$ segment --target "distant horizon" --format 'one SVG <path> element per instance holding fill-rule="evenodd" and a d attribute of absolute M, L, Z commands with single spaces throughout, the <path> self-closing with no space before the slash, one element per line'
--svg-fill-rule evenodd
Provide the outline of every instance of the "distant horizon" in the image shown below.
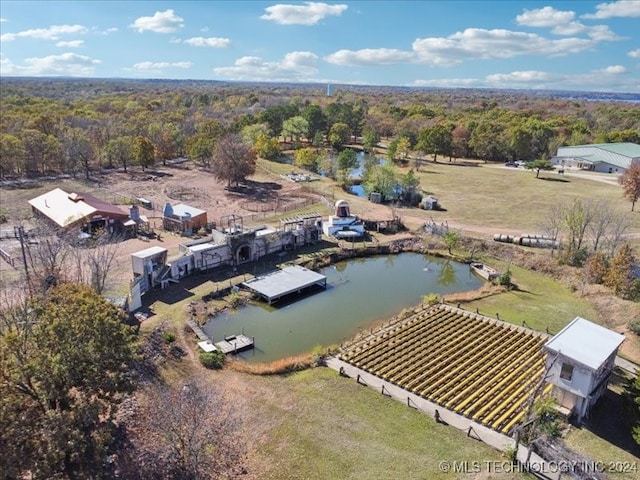
<path fill-rule="evenodd" d="M 278 3 L 271 1 L 144 1 L 0 0 L 0 78 L 27 77 L 118 79 L 317 84 L 449 89 L 474 89 L 640 93 L 640 0 L 527 1 L 523 2 L 489 0 L 359 1 L 330 2 L 312 1 Z"/>
<path fill-rule="evenodd" d="M 329 97 L 326 93 L 326 89 L 329 84 L 333 87 L 332 97 L 338 94 L 340 86 L 349 89 L 378 89 L 428 91 L 488 91 L 503 92 L 547 94 L 551 96 L 560 96 L 564 98 L 573 98 L 568 94 L 578 94 L 581 98 L 587 97 L 591 94 L 603 97 L 602 100 L 609 100 L 636 103 L 640 103 L 640 92 L 620 92 L 589 90 L 538 89 L 519 87 L 468 87 L 404 86 L 373 84 L 368 84 L 309 82 L 252 80 L 230 80 L 185 78 L 183 79 L 163 78 L 95 77 L 49 76 L 10 76 L 4 77 L 0 76 L 1 81 L 65 81 L 80 82 L 103 81 L 143 83 L 148 82 L 171 83 L 197 83 L 201 84 L 214 83 L 233 85 L 274 85 L 293 86 L 307 88 L 322 87 L 321 93 L 325 96 Z"/>

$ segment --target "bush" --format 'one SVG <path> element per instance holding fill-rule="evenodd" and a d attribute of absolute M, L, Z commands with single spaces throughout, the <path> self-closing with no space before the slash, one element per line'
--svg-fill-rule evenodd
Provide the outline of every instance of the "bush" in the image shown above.
<path fill-rule="evenodd" d="M 435 293 L 429 293 L 431 294 L 424 295 L 422 298 L 422 303 L 425 305 L 430 306 L 438 304 L 441 301 L 439 296 Z"/>
<path fill-rule="evenodd" d="M 213 352 L 204 352 L 200 353 L 199 358 L 200 362 L 205 368 L 212 369 L 221 369 L 224 365 L 226 359 L 226 355 L 218 350 Z"/>
<path fill-rule="evenodd" d="M 637 335 L 640 335 L 640 317 L 630 323 L 630 327 L 631 331 Z"/>
<path fill-rule="evenodd" d="M 169 344 L 175 342 L 176 338 L 176 336 L 173 332 L 169 332 L 165 331 L 164 333 L 163 331 L 162 337 L 165 342 Z"/>

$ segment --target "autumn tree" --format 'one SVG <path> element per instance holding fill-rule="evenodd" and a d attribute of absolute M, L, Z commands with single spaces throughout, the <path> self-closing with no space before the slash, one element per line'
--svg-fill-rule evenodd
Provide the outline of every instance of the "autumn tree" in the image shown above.
<path fill-rule="evenodd" d="M 110 166 L 117 165 L 122 167 L 126 174 L 128 166 L 133 162 L 133 151 L 134 139 L 130 136 L 118 136 L 108 141 L 102 151 L 102 159 Z"/>
<path fill-rule="evenodd" d="M 339 122 L 332 125 L 329 132 L 328 136 L 328 140 L 332 147 L 337 148 L 348 143 L 350 139 L 351 133 L 349 126 L 345 123 Z"/>
<path fill-rule="evenodd" d="M 74 284 L 65 284 L 48 290 L 46 294 L 30 303 L 9 305 L 0 312 L 0 429 L 0 448 L 3 453 L 0 459 L 0 469 L 7 478 L 22 478 L 26 475 L 33 479 L 66 478 L 100 478 L 105 468 L 106 458 L 114 449 L 115 418 L 123 395 L 132 389 L 129 366 L 133 359 L 133 332 L 122 321 L 121 311 L 88 287 Z"/>
<path fill-rule="evenodd" d="M 309 170 L 313 172 L 317 172 L 318 168 L 318 163 L 320 159 L 319 152 L 315 148 L 305 147 L 307 148 L 302 148 L 295 151 L 294 161 L 294 165 L 304 169 Z"/>
<path fill-rule="evenodd" d="M 134 138 L 133 149 L 133 154 L 134 162 L 142 167 L 143 171 L 147 167 L 153 166 L 155 159 L 155 150 L 153 144 L 148 138 L 142 136 L 138 136 Z"/>
<path fill-rule="evenodd" d="M 272 160 L 277 158 L 280 154 L 280 145 L 276 137 L 269 137 L 265 132 L 259 135 L 254 144 L 254 148 L 258 157 L 267 159 Z"/>
<path fill-rule="evenodd" d="M 638 288 L 638 284 L 634 279 L 633 270 L 636 260 L 632 249 L 629 244 L 624 244 L 618 250 L 611 260 L 609 268 L 603 279 L 603 284 L 611 288 L 617 296 L 627 299 L 635 299 L 639 293 Z"/>
<path fill-rule="evenodd" d="M 214 176 L 220 180 L 226 181 L 229 188 L 234 184 L 237 186 L 249 176 L 255 173 L 256 165 L 256 157 L 255 152 L 249 144 L 243 141 L 239 135 L 234 133 L 230 133 L 223 136 L 216 144 L 213 151 L 212 160 L 212 169 Z"/>
<path fill-rule="evenodd" d="M 634 161 L 630 166 L 619 178 L 619 182 L 623 189 L 624 195 L 631 203 L 631 210 L 633 213 L 636 203 L 640 197 L 640 162 Z"/>

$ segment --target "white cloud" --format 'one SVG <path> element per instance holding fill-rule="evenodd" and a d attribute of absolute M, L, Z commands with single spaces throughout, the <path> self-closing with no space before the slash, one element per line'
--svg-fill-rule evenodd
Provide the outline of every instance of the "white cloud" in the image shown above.
<path fill-rule="evenodd" d="M 94 76 L 95 67 L 102 61 L 73 53 L 65 53 L 60 55 L 54 55 L 36 58 L 37 57 L 24 59 L 24 65 L 19 65 L 15 64 L 5 57 L 2 58 L 1 65 L 1 75 L 45 76 L 51 75 L 60 76 Z"/>
<path fill-rule="evenodd" d="M 209 38 L 201 37 L 194 37 L 187 39 L 181 41 L 184 43 L 192 46 L 201 47 L 225 48 L 230 46 L 231 42 L 229 38 L 207 37 Z"/>
<path fill-rule="evenodd" d="M 8 22 L 8 19 L 1 17 L 0 18 L 0 23 L 3 23 Z"/>
<path fill-rule="evenodd" d="M 83 45 L 84 44 L 84 40 L 73 40 L 71 41 L 61 41 L 56 43 L 57 48 L 58 47 L 67 48 L 77 48 Z"/>
<path fill-rule="evenodd" d="M 266 62 L 261 57 L 249 56 L 242 57 L 236 60 L 233 66 L 214 68 L 213 72 L 218 75 L 234 80 L 255 80 L 278 81 L 303 81 L 308 80 L 318 72 L 317 65 L 318 56 L 310 52 L 290 52 L 285 55 L 281 61 L 273 62 Z"/>
<path fill-rule="evenodd" d="M 613 65 L 597 71 L 595 72 L 599 72 L 607 74 L 612 74 L 614 75 L 626 73 L 627 71 L 626 67 L 619 65 Z"/>
<path fill-rule="evenodd" d="M 496 73 L 488 75 L 483 78 L 450 78 L 419 80 L 414 81 L 413 85 L 417 86 L 449 88 L 506 88 L 547 89 L 607 91 L 636 92 L 640 90 L 640 85 L 637 79 L 630 75 L 625 67 L 617 65 L 584 73 L 573 73 L 568 74 L 539 71 L 516 71 L 508 73 Z"/>
<path fill-rule="evenodd" d="M 151 31 L 159 33 L 171 33 L 183 27 L 183 18 L 176 15 L 172 9 L 169 9 L 163 12 L 156 12 L 152 17 L 138 17 L 130 27 L 141 33 L 145 31 Z"/>
<path fill-rule="evenodd" d="M 7 33 L 0 35 L 0 41 L 6 42 L 7 41 L 12 41 L 18 38 L 30 38 L 44 40 L 58 40 L 62 35 L 77 34 L 84 34 L 87 32 L 87 28 L 81 25 L 55 25 L 48 28 L 32 29 L 26 30 L 16 33 Z"/>
<path fill-rule="evenodd" d="M 614 2 L 598 4 L 596 7 L 596 13 L 582 15 L 581 18 L 590 19 L 605 19 L 617 17 L 625 17 L 627 18 L 640 17 L 640 2 L 637 0 L 619 0 Z"/>
<path fill-rule="evenodd" d="M 545 8 L 530 10 L 524 9 L 524 13 L 517 15 L 516 22 L 520 25 L 535 27 L 553 27 L 566 24 L 572 21 L 575 16 L 575 12 L 571 11 L 561 11 L 549 6 L 543 7 Z"/>
<path fill-rule="evenodd" d="M 621 37 L 616 34 L 606 25 L 597 25 L 592 27 L 588 30 L 587 35 L 594 40 L 598 42 L 605 41 L 610 41 L 621 40 Z"/>
<path fill-rule="evenodd" d="M 118 31 L 118 27 L 111 27 L 104 30 L 99 30 L 96 28 L 92 29 L 92 32 L 98 35 L 105 36 Z"/>
<path fill-rule="evenodd" d="M 413 42 L 413 48 L 422 63 L 438 65 L 450 65 L 459 63 L 464 60 L 479 59 L 485 60 L 492 59 L 502 59 L 525 55 L 560 56 L 580 52 L 594 45 L 594 40 L 576 38 L 572 37 L 563 39 L 551 40 L 535 34 L 498 29 L 492 30 L 469 28 L 462 32 L 458 32 L 446 38 L 441 37 L 417 39 Z"/>
<path fill-rule="evenodd" d="M 381 49 L 364 49 L 355 51 L 349 50 L 340 50 L 325 57 L 326 61 L 333 64 L 349 66 L 364 65 L 387 65 L 412 62 L 415 58 L 415 54 L 411 52 L 394 49 L 379 48 Z"/>
<path fill-rule="evenodd" d="M 532 71 L 516 71 L 504 74 L 500 73 L 488 75 L 485 79 L 487 82 L 495 85 L 499 84 L 518 83 L 526 83 L 546 81 L 552 81 L 556 75 L 546 72 L 530 70 Z"/>
<path fill-rule="evenodd" d="M 266 14 L 263 14 L 260 19 L 272 21 L 282 25 L 314 25 L 327 16 L 340 16 L 343 12 L 347 10 L 348 6 L 344 4 L 336 4 L 332 5 L 318 2 L 305 2 L 305 5 L 278 4 L 265 8 Z"/>
<path fill-rule="evenodd" d="M 557 25 L 552 28 L 552 32 L 553 34 L 566 36 L 575 35 L 583 32 L 588 28 L 580 22 L 576 21 L 572 21 L 565 24 Z"/>
<path fill-rule="evenodd" d="M 192 66 L 192 62 L 159 62 L 143 61 L 145 62 L 140 62 L 133 65 L 133 69 L 141 71 L 151 72 L 152 71 L 156 72 L 164 69 L 171 68 L 178 68 L 187 69 Z"/>
<path fill-rule="evenodd" d="M 636 50 L 629 51 L 627 54 L 629 57 L 634 58 L 640 58 L 640 49 L 634 49 Z"/>

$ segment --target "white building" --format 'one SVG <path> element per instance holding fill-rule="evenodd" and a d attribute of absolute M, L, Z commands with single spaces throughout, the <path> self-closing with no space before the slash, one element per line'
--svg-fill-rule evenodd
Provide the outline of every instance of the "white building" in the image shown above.
<path fill-rule="evenodd" d="M 622 173 L 629 168 L 632 162 L 640 162 L 640 145 L 634 143 L 627 142 L 623 143 L 615 143 L 569 146 L 562 147 L 558 148 L 557 154 L 551 160 L 553 164 L 563 168 L 575 168 L 594 171 L 602 173 Z"/>
<path fill-rule="evenodd" d="M 544 345 L 547 352 L 547 381 L 553 385 L 552 393 L 560 406 L 569 409 L 580 421 L 588 415 L 589 411 L 606 390 L 618 349 L 624 339 L 624 335 L 615 332 L 580 317 L 577 317 Z"/>

